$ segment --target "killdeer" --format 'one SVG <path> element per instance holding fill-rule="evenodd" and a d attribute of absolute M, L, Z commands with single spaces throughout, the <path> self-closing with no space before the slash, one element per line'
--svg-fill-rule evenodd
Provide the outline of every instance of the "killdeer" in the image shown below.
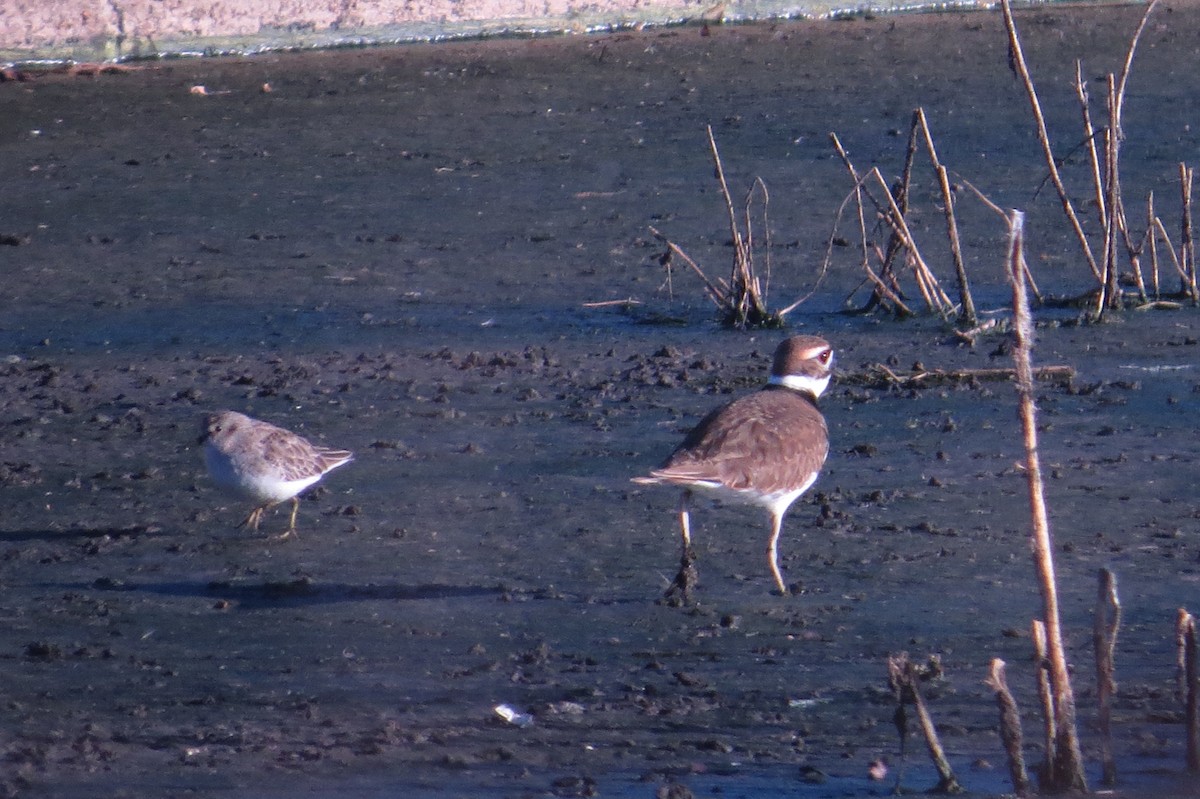
<path fill-rule="evenodd" d="M 263 514 L 269 508 L 290 499 L 292 508 L 289 526 L 280 538 L 285 538 L 295 532 L 300 492 L 319 481 L 326 473 L 351 461 L 353 456 L 351 452 L 315 446 L 303 438 L 287 430 L 233 411 L 226 411 L 207 416 L 201 441 L 205 446 L 204 453 L 209 474 L 218 486 L 259 503 L 239 526 L 247 526 L 257 531 Z"/>
<path fill-rule="evenodd" d="M 678 593 L 683 602 L 689 601 L 691 587 L 696 580 L 689 519 L 689 503 L 693 491 L 703 491 L 724 499 L 763 507 L 771 514 L 772 527 L 767 549 L 769 565 L 779 592 L 789 594 L 778 565 L 778 544 L 783 518 L 790 506 L 815 482 L 828 454 L 828 429 L 816 402 L 830 382 L 835 358 L 831 346 L 819 337 L 804 335 L 789 338 L 778 345 L 767 385 L 755 393 L 739 398 L 711 412 L 688 434 L 682 444 L 650 476 L 633 478 L 639 484 L 671 484 L 685 488 L 678 507 L 683 543 L 680 572 L 667 593 L 669 599 Z"/>

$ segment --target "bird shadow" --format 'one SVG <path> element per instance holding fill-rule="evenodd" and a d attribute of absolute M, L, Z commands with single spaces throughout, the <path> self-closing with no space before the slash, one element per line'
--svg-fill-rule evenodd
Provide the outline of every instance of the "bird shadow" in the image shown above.
<path fill-rule="evenodd" d="M 75 539 L 90 539 L 152 537 L 167 535 L 162 528 L 143 525 L 131 525 L 122 527 L 73 528 L 63 529 L 0 530 L 0 545 L 6 542 L 51 541 L 61 541 Z"/>
<path fill-rule="evenodd" d="M 500 586 L 459 586 L 439 584 L 400 585 L 330 583 L 318 582 L 304 577 L 288 580 L 252 582 L 215 580 L 211 581 L 174 581 L 146 583 L 104 577 L 86 586 L 78 585 L 73 587 L 116 592 L 133 592 L 170 597 L 194 597 L 209 598 L 242 609 L 313 606 L 339 603 L 383 600 L 398 601 L 444 600 L 504 595 L 506 589 Z"/>

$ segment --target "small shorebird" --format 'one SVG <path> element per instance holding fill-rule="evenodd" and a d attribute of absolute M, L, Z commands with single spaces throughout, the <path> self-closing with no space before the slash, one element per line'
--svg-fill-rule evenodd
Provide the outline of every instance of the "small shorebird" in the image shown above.
<path fill-rule="evenodd" d="M 233 411 L 225 411 L 207 416 L 201 441 L 205 445 L 204 454 L 209 474 L 218 486 L 259 503 L 238 527 L 247 526 L 256 531 L 266 510 L 286 500 L 293 501 L 289 527 L 280 537 L 284 539 L 295 532 L 300 492 L 319 481 L 326 473 L 351 461 L 352 452 L 315 446 L 292 432 Z"/>
<path fill-rule="evenodd" d="M 789 594 L 778 565 L 778 544 L 783 518 L 790 506 L 815 482 L 828 454 L 828 429 L 816 402 L 830 382 L 835 358 L 831 346 L 819 337 L 804 335 L 785 339 L 776 350 L 768 384 L 756 392 L 719 407 L 702 420 L 660 467 L 632 481 L 642 484 L 670 484 L 685 488 L 678 507 L 683 541 L 680 571 L 666 594 L 669 599 L 678 593 L 685 604 L 696 579 L 690 530 L 689 503 L 693 491 L 707 492 L 723 499 L 763 507 L 771 514 L 772 528 L 767 550 L 770 569 L 780 593 Z"/>

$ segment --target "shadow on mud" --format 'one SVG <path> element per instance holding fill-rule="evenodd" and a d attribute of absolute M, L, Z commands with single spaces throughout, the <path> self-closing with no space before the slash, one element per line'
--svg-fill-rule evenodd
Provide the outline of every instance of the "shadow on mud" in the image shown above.
<path fill-rule="evenodd" d="M 389 600 L 407 601 L 456 599 L 500 595 L 505 590 L 498 586 L 457 586 L 437 584 L 413 585 L 351 585 L 343 583 L 318 583 L 306 578 L 290 580 L 254 582 L 204 581 L 176 581 L 157 583 L 135 583 L 107 577 L 98 579 L 89 585 L 77 585 L 64 587 L 120 592 L 136 592 L 175 597 L 206 597 L 224 601 L 240 609 L 291 606 L 295 607 L 360 601 Z"/>
<path fill-rule="evenodd" d="M 142 537 L 153 537 L 167 534 L 160 528 L 143 525 L 131 525 L 123 527 L 101 527 L 95 528 L 61 529 L 0 530 L 0 545 L 8 542 L 37 541 L 53 542 L 74 539 L 108 539 Z"/>

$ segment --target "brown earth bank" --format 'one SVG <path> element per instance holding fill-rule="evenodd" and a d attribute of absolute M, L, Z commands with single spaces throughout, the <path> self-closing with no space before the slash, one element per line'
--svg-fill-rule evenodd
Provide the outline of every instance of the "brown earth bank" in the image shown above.
<path fill-rule="evenodd" d="M 788 317 L 790 330 L 824 334 L 838 350 L 839 377 L 822 402 L 834 443 L 824 476 L 787 518 L 781 554 L 793 597 L 775 596 L 763 555 L 767 518 L 733 508 L 697 509 L 698 605 L 687 610 L 656 604 L 678 561 L 673 491 L 633 486 L 711 406 L 759 385 L 782 331 L 721 331 L 695 277 L 677 269 L 667 285 L 652 224 L 716 274 L 729 266 L 728 230 L 703 131 L 712 124 L 735 196 L 760 175 L 769 187 L 773 304 L 813 290 L 838 206 L 852 187 L 826 136 L 835 130 L 860 168 L 899 172 L 913 108 L 924 106 L 944 163 L 999 204 L 1028 212 L 1030 264 L 1046 292 L 1079 293 L 1091 280 L 1043 178 L 1026 102 L 1009 69 L 999 16 L 977 13 L 659 31 L 572 39 L 486 42 L 170 63 L 91 78 L 50 75 L 0 86 L 0 271 L 0 462 L 0 776 L 7 796 L 652 796 L 674 784 L 699 796 L 863 796 L 887 793 L 901 765 L 884 660 L 892 652 L 940 656 L 945 672 L 927 695 L 958 777 L 977 796 L 1009 791 L 986 667 L 1002 657 L 1024 712 L 1031 763 L 1040 757 L 1029 625 L 1041 608 L 1029 557 L 1027 504 L 1012 385 L 971 379 L 897 385 L 870 379 L 877 367 L 959 370 L 1009 366 L 1003 335 L 962 344 L 940 320 L 842 314 L 865 300 L 855 248 L 840 248 L 813 298 Z M 1039 386 L 1044 466 L 1089 775 L 1099 774 L 1090 629 L 1098 568 L 1115 570 L 1126 616 L 1119 641 L 1115 736 L 1124 795 L 1187 794 L 1172 630 L 1177 607 L 1200 605 L 1195 485 L 1200 319 L 1187 309 L 1113 314 L 1104 324 L 1079 324 L 1074 311 L 1041 311 L 1037 361 L 1074 367 L 1075 378 Z M 1197 5 L 1173 2 L 1153 12 L 1128 87 L 1123 165 L 1130 219 L 1151 190 L 1172 230 L 1179 213 L 1177 166 L 1197 153 Z M 287 516 L 275 512 L 258 535 L 233 528 L 249 509 L 210 487 L 195 443 L 203 413 L 227 406 L 358 454 L 302 503 L 298 538 L 274 541 Z M 1105 73 L 1118 70 L 1143 7 L 1052 7 L 1018 14 L 1027 56 L 1063 156 L 1080 140 L 1071 80 L 1078 57 L 1098 103 Z M 961 194 L 960 221 L 980 307 L 1004 312 L 1003 223 Z M 919 165 L 913 223 L 934 267 L 950 281 L 932 178 Z M 921 790 L 936 780 L 911 735 L 904 785 Z M 1084 203 L 1086 164 L 1075 158 L 1067 170 Z M 871 783 L 867 767 L 883 758 L 891 773 Z"/>

